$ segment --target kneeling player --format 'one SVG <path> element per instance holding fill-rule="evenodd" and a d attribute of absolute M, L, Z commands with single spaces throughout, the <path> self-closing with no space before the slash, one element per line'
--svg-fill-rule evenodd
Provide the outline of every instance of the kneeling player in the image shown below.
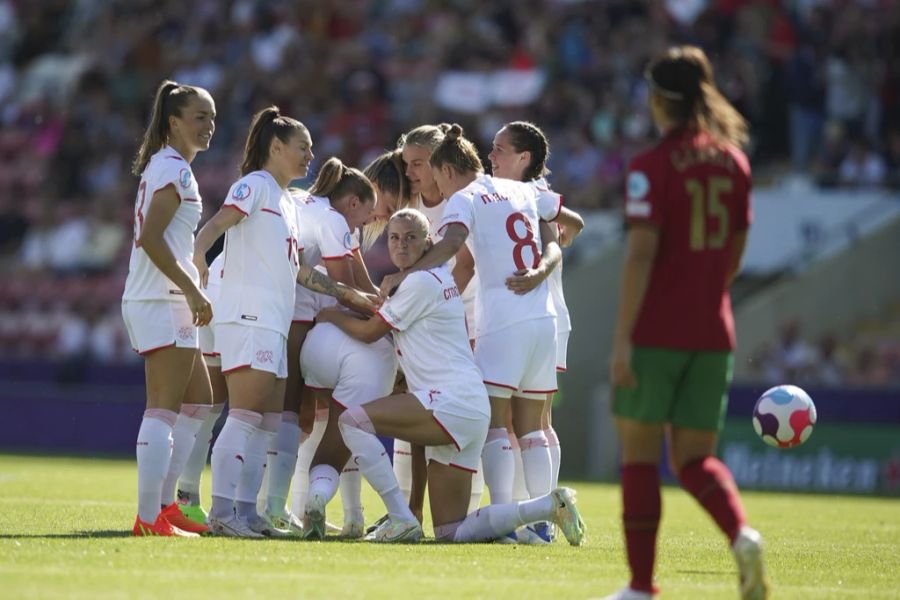
<path fill-rule="evenodd" d="M 386 504 L 390 518 L 366 539 L 383 542 L 418 541 L 423 530 L 404 500 L 385 451 L 375 434 L 390 436 L 426 446 L 432 517 L 436 537 L 442 541 L 469 542 L 494 540 L 527 523 L 543 520 L 556 521 L 571 544 L 578 545 L 583 541 L 584 525 L 574 505 L 574 491 L 563 488 L 524 502 L 492 505 L 467 515 L 473 473 L 477 468 L 491 418 L 487 393 L 469 347 L 462 300 L 447 267 L 440 267 L 410 274 L 372 319 L 360 320 L 339 310 L 327 309 L 319 313 L 318 322 L 331 322 L 358 340 L 371 343 L 393 330 L 400 362 L 412 393 L 389 396 L 345 411 L 339 418 L 340 431 L 358 466 Z M 400 270 L 410 268 L 430 247 L 427 219 L 418 211 L 406 209 L 393 214 L 388 227 L 388 245 L 392 261 Z"/>

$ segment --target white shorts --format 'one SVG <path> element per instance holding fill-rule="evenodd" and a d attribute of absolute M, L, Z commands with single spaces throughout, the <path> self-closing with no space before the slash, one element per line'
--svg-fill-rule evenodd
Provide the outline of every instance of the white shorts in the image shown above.
<path fill-rule="evenodd" d="M 426 409 L 432 412 L 432 416 L 442 429 L 453 439 L 455 443 L 439 446 L 429 446 L 425 448 L 426 461 L 434 460 L 439 463 L 474 473 L 479 469 L 482 451 L 490 424 L 490 417 L 485 413 L 472 408 L 473 403 L 478 402 L 484 403 L 482 407 L 490 407 L 485 396 L 470 398 L 462 396 L 446 398 L 455 392 L 444 390 L 421 390 L 412 392 Z M 440 400 L 435 400 L 435 394 L 440 394 Z"/>
<path fill-rule="evenodd" d="M 298 285 L 296 290 L 295 299 L 294 310 L 292 318 L 292 322 L 297 323 L 313 323 L 319 311 L 324 308 L 337 304 L 337 300 L 330 296 L 312 291 L 302 286 Z"/>
<path fill-rule="evenodd" d="M 287 378 L 287 339 L 279 332 L 267 329 L 233 323 L 215 324 L 216 349 L 220 353 L 222 373 L 226 374 L 243 368 L 247 368 L 274 373 L 277 379 Z"/>
<path fill-rule="evenodd" d="M 198 332 L 199 342 L 199 346 L 203 355 L 204 360 L 207 367 L 221 367 L 221 360 L 220 353 L 215 350 L 215 346 L 214 323 L 210 323 L 209 325 L 200 327 Z"/>
<path fill-rule="evenodd" d="M 557 391 L 556 376 L 557 342 L 555 318 L 549 317 L 524 321 L 503 329 L 480 336 L 476 341 L 474 353 L 476 363 L 483 374 L 484 382 L 491 397 L 506 398 L 513 396 L 543 401 L 548 394 Z"/>
<path fill-rule="evenodd" d="M 300 353 L 300 368 L 306 386 L 315 389 L 332 389 L 332 399 L 343 408 L 357 406 L 390 395 L 398 367 L 394 347 L 385 337 L 369 345 L 351 338 L 332 323 L 319 323 L 313 327 L 307 335 Z"/>
<path fill-rule="evenodd" d="M 158 350 L 169 347 L 190 348 L 199 348 L 197 327 L 193 323 L 193 317 L 187 303 L 183 301 L 143 300 L 122 300 L 122 313 L 132 348 L 141 355 L 146 355 Z"/>
<path fill-rule="evenodd" d="M 559 372 L 565 372 L 567 369 L 567 348 L 570 332 L 566 331 L 557 333 L 557 347 L 556 370 Z"/>

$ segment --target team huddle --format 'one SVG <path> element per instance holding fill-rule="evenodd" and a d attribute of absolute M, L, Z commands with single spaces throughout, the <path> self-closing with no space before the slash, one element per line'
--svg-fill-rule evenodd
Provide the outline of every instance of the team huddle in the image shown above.
<path fill-rule="evenodd" d="M 239 173 L 220 210 L 194 235 L 202 214 L 201 197 L 189 164 L 211 144 L 216 106 L 206 90 L 169 81 L 162 83 L 132 173 L 141 177 L 135 209 L 135 238 L 122 307 L 132 345 L 145 359 L 147 405 L 137 438 L 138 504 L 134 535 L 325 538 L 328 533 L 376 542 L 416 542 L 422 538 L 423 501 L 428 489 L 434 536 L 441 542 L 551 543 L 558 532 L 576 547 L 586 532 L 571 489 L 558 486 L 560 448 L 550 413 L 571 326 L 561 286 L 562 250 L 585 226 L 546 182 L 549 141 L 535 124 L 509 122 L 493 135 L 490 176 L 459 125 L 422 125 L 361 171 L 329 157 L 307 191 L 289 185 L 306 176 L 314 154 L 309 130 L 272 106 L 253 116 Z M 662 139 L 630 162 L 624 211 L 629 226 L 610 365 L 612 411 L 621 445 L 622 522 L 631 581 L 612 599 L 644 600 L 658 595 L 654 574 L 661 505 L 659 466 L 665 441 L 672 471 L 724 534 L 737 563 L 743 599 L 762 599 L 768 592 L 761 534 L 750 526 L 731 472 L 715 455 L 726 403 L 736 338 L 728 288 L 739 270 L 752 218 L 746 121 L 717 90 L 710 63 L 701 49 L 687 46 L 668 48 L 645 71 L 650 111 Z M 212 499 L 208 514 L 201 506 L 199 488 L 212 430 L 227 398 L 230 409 L 211 452 Z M 394 272 L 373 283 L 363 253 L 384 236 Z M 360 495 L 363 476 L 381 497 L 387 513 L 367 528 Z M 327 522 L 328 505 L 340 489 L 345 517 L 342 527 Z M 224 235 L 224 248 L 209 266 L 205 254 Z M 394 438 L 393 461 L 379 438 Z M 481 507 L 485 486 L 491 503 Z"/>
<path fill-rule="evenodd" d="M 255 115 L 247 137 L 240 179 L 233 184 L 220 210 L 194 235 L 202 213 L 201 197 L 189 163 L 208 147 L 214 131 L 215 104 L 204 89 L 166 81 L 159 87 L 150 126 L 133 169 L 141 178 L 135 212 L 135 240 L 123 302 L 123 314 L 134 349 L 145 357 L 148 403 L 137 439 L 139 501 L 134 535 L 324 538 L 329 531 L 377 542 L 413 542 L 422 538 L 422 499 L 427 484 L 435 537 L 446 542 L 494 541 L 548 544 L 559 530 L 572 545 L 580 545 L 585 533 L 572 490 L 558 487 L 559 445 L 549 419 L 557 369 L 564 370 L 568 321 L 559 278 L 560 232 L 565 244 L 580 232 L 583 222 L 543 180 L 549 149 L 543 133 L 531 123 L 512 122 L 498 132 L 490 155 L 494 176 L 485 175 L 478 153 L 458 125 L 418 126 L 361 172 L 332 157 L 324 163 L 308 192 L 289 185 L 307 174 L 314 144 L 305 125 L 270 106 Z M 379 288 L 371 281 L 362 252 L 386 231 L 389 259 L 400 272 L 384 277 Z M 212 428 L 227 397 L 230 409 L 211 453 L 212 497 L 208 514 L 200 505 L 199 485 Z M 367 530 L 359 494 L 363 475 L 383 499 L 387 514 Z M 326 508 L 340 488 L 346 521 L 340 529 L 326 521 Z M 207 266 L 206 252 L 224 234 L 223 251 Z M 396 439 L 393 465 L 378 435 Z M 479 509 L 485 482 L 491 504 Z"/>

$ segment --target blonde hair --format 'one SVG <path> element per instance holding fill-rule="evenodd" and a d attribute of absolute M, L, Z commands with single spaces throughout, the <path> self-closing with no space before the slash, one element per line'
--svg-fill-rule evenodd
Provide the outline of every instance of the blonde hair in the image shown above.
<path fill-rule="evenodd" d="M 423 235 L 423 238 L 430 239 L 429 228 L 429 222 L 426 216 L 419 210 L 412 208 L 404 208 L 394 213 L 390 218 L 388 224 L 388 229 L 390 229 L 390 224 L 398 220 L 402 219 L 411 221 L 416 227 L 419 233 Z"/>
<path fill-rule="evenodd" d="M 409 188 L 409 183 L 406 177 L 401 155 L 401 150 L 397 149 L 381 154 L 362 171 L 381 194 L 390 194 L 396 196 L 398 200 L 398 206 L 394 210 L 400 210 L 408 207 L 410 203 Z M 362 252 L 367 251 L 383 233 L 387 225 L 388 220 L 378 220 L 362 225 Z"/>
<path fill-rule="evenodd" d="M 652 90 L 662 103 L 664 112 L 672 121 L 685 125 L 691 125 L 708 132 L 719 140 L 741 147 L 747 144 L 749 138 L 747 121 L 720 92 L 715 83 L 712 66 L 703 50 L 694 46 L 678 46 L 669 48 L 650 64 L 645 72 L 645 76 Z"/>
<path fill-rule="evenodd" d="M 401 150 L 408 145 L 413 145 L 433 150 L 443 141 L 444 137 L 451 127 L 451 125 L 446 123 L 441 123 L 437 125 L 422 125 L 413 129 L 406 133 L 402 134 L 398 140 L 397 149 Z"/>
<path fill-rule="evenodd" d="M 155 95 L 149 124 L 145 130 L 139 150 L 132 164 L 132 175 L 141 176 L 153 154 L 160 150 L 167 142 L 169 131 L 169 116 L 181 117 L 183 108 L 187 105 L 191 98 L 207 92 L 201 88 L 187 85 L 183 85 L 171 80 L 163 80 L 158 88 Z"/>

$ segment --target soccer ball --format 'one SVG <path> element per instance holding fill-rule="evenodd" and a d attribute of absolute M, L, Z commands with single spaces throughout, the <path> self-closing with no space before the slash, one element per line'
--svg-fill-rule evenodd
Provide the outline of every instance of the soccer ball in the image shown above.
<path fill-rule="evenodd" d="M 817 418 L 815 405 L 807 393 L 800 388 L 792 385 L 780 385 L 766 391 L 757 401 L 753 411 L 753 426 L 757 434 L 768 445 L 779 448 L 790 448 L 804 443 L 811 435 Z"/>

